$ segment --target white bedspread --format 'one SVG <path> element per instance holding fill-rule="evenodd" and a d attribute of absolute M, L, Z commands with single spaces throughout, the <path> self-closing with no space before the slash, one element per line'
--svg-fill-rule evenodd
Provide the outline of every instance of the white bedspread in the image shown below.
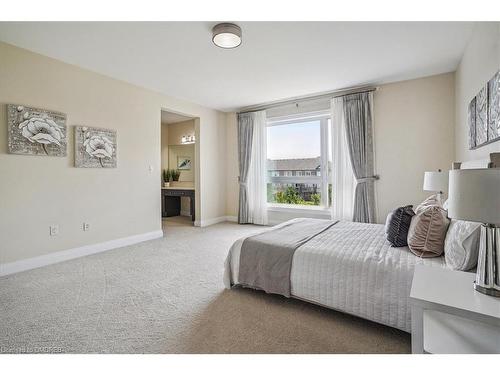
<path fill-rule="evenodd" d="M 411 328 L 411 320 L 409 302 L 409 296 L 415 263 L 441 267 L 445 267 L 444 257 L 422 259 L 412 254 L 407 247 L 395 248 L 386 240 L 383 225 L 346 222 L 339 222 L 325 232 L 320 234 L 296 250 L 293 260 L 291 274 L 291 292 L 292 296 L 352 314 L 409 332 Z M 224 283 L 227 288 L 238 284 L 238 273 L 241 244 L 244 238 L 233 243 L 225 263 Z M 308 219 L 294 219 L 293 221 Z"/>

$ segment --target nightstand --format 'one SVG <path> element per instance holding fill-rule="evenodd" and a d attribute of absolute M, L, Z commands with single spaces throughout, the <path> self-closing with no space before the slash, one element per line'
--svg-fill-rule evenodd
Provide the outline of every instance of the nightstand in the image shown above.
<path fill-rule="evenodd" d="M 436 267 L 416 265 L 410 295 L 412 330 L 412 353 L 432 353 L 436 354 L 455 353 L 500 353 L 500 298 L 491 297 L 477 292 L 473 289 L 474 273 L 455 271 Z"/>

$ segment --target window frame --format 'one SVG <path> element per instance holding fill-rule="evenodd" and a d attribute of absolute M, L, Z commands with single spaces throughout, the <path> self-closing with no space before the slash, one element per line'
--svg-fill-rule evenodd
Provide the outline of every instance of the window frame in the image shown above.
<path fill-rule="evenodd" d="M 320 121 L 320 153 L 321 171 L 320 175 L 321 187 L 321 200 L 319 206 L 301 205 L 266 202 L 268 209 L 274 210 L 278 210 L 282 209 L 287 211 L 294 210 L 330 211 L 328 195 L 329 191 L 328 187 L 330 172 L 328 167 L 329 157 L 329 142 L 328 138 L 329 134 L 329 120 L 331 120 L 331 110 L 324 111 L 319 111 L 271 118 L 267 118 L 266 127 L 286 125 L 291 125 L 311 121 Z M 298 182 L 300 182 L 300 177 L 310 177 L 313 173 L 310 171 L 303 171 L 300 176 L 296 173 L 292 174 L 296 176 L 282 176 L 285 177 L 299 177 Z M 270 177 L 266 169 L 266 177 L 269 182 Z M 316 170 L 313 174 L 317 174 Z"/>

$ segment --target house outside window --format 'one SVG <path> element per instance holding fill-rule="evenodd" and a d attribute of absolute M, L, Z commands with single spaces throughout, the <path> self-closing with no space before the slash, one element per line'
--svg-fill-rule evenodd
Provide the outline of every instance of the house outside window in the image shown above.
<path fill-rule="evenodd" d="M 268 121 L 267 134 L 267 179 L 267 202 L 273 206 L 290 205 L 299 208 L 310 208 L 314 206 L 326 208 L 330 205 L 328 176 L 331 163 L 329 159 L 329 143 L 328 139 L 330 122 L 330 116 L 328 112 L 319 114 L 303 115 L 297 118 L 273 119 Z"/>

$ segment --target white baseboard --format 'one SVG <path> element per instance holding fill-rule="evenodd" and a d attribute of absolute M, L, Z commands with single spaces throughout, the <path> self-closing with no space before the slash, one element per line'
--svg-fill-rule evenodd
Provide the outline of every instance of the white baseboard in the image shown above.
<path fill-rule="evenodd" d="M 40 267 L 65 261 L 101 252 L 134 244 L 141 242 L 158 238 L 163 236 L 163 230 L 159 230 L 131 236 L 108 241 L 100 243 L 89 245 L 56 252 L 36 257 L 8 263 L 0 264 L 0 276 L 3 276 Z"/>
<path fill-rule="evenodd" d="M 196 220 L 194 224 L 194 226 L 200 227 L 204 227 L 212 225 L 223 222 L 237 222 L 237 217 L 235 216 L 222 216 L 218 217 L 204 220 Z"/>

